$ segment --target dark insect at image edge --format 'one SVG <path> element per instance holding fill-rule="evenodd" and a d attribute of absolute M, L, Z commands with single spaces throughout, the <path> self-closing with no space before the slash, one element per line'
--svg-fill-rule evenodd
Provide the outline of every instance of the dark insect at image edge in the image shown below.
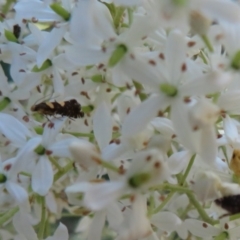
<path fill-rule="evenodd" d="M 53 116 L 57 115 L 66 116 L 70 118 L 83 118 L 84 116 L 84 112 L 81 111 L 81 105 L 74 99 L 72 99 L 67 101 L 61 102 L 56 101 L 52 102 L 42 102 L 31 107 L 31 111 L 36 112 L 37 112 L 46 116 Z"/>

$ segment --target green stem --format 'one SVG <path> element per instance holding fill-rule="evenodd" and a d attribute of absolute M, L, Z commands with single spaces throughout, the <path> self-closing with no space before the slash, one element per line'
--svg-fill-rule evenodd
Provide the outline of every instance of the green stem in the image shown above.
<path fill-rule="evenodd" d="M 208 64 L 207 58 L 205 56 L 203 52 L 204 51 L 200 51 L 199 56 L 203 61 L 205 64 Z"/>
<path fill-rule="evenodd" d="M 0 101 L 0 111 L 4 110 L 9 104 L 11 101 L 8 97 L 5 97 L 5 99 L 4 97 L 2 101 Z"/>
<path fill-rule="evenodd" d="M 209 37 L 208 39 L 207 35 L 202 35 L 201 37 L 204 43 L 210 52 L 214 52 L 214 50 L 210 41 L 209 42 Z"/>
<path fill-rule="evenodd" d="M 112 164 L 108 162 L 101 160 L 101 163 L 100 163 L 103 167 L 113 171 L 119 173 L 119 168 L 118 168 Z"/>
<path fill-rule="evenodd" d="M 40 240 L 43 239 L 44 235 L 45 226 L 46 216 L 45 198 L 46 197 L 41 197 L 41 221 L 39 225 L 38 235 L 38 239 Z"/>
<path fill-rule="evenodd" d="M 59 179 L 64 175 L 74 168 L 74 166 L 72 162 L 69 163 L 54 175 L 54 182 L 55 182 Z"/>
<path fill-rule="evenodd" d="M 228 238 L 228 233 L 227 232 L 223 232 L 221 233 L 217 236 L 213 239 L 215 240 L 224 240 Z"/>
<path fill-rule="evenodd" d="M 240 213 L 236 214 L 235 214 L 229 217 L 229 220 L 232 221 L 240 218 Z"/>
<path fill-rule="evenodd" d="M 2 8 L 2 12 L 3 14 L 7 14 L 8 13 L 10 9 L 12 4 L 17 1 L 15 0 L 7 0 L 5 4 Z"/>
<path fill-rule="evenodd" d="M 214 225 L 220 222 L 218 220 L 213 219 L 208 216 L 204 209 L 196 199 L 193 193 L 186 193 L 187 197 L 188 195 L 189 200 L 191 203 L 197 210 L 202 219 L 208 223 L 212 225 Z"/>
<path fill-rule="evenodd" d="M 15 214 L 16 213 L 19 211 L 19 207 L 17 207 L 19 206 L 15 207 L 6 212 L 3 216 L 0 217 L 0 226 L 1 226 L 6 222 L 12 218 Z"/>
<path fill-rule="evenodd" d="M 193 165 L 195 158 L 196 154 L 194 154 L 191 158 L 189 162 L 186 170 L 181 180 L 180 185 L 184 185 L 184 184 L 189 173 Z"/>
<path fill-rule="evenodd" d="M 155 214 L 159 212 L 163 209 L 173 196 L 175 194 L 174 190 L 173 192 L 169 193 L 165 200 L 153 211 L 153 214 Z"/>
<path fill-rule="evenodd" d="M 176 185 L 173 185 L 168 183 L 164 183 L 164 184 L 151 188 L 153 190 L 159 190 L 159 189 L 172 191 L 176 191 L 186 193 L 192 193 L 192 190 L 188 189 L 188 188 Z"/>
<path fill-rule="evenodd" d="M 51 163 L 60 171 L 62 171 L 62 168 L 58 163 L 54 157 L 48 156 L 50 157 L 48 157 Z"/>
<path fill-rule="evenodd" d="M 92 133 L 80 133 L 74 132 L 62 131 L 62 133 L 64 133 L 72 135 L 78 137 L 92 137 L 95 135 Z"/>
<path fill-rule="evenodd" d="M 127 13 L 128 11 L 128 23 L 130 27 L 133 21 L 133 10 L 129 8 L 128 7 Z"/>
<path fill-rule="evenodd" d="M 155 202 L 154 199 L 153 194 L 151 194 L 148 200 L 149 204 L 148 216 L 150 217 L 153 213 L 154 211 L 155 206 Z"/>
<path fill-rule="evenodd" d="M 19 174 L 24 176 L 31 177 L 32 175 L 30 173 L 24 172 L 20 172 Z"/>
<path fill-rule="evenodd" d="M 123 14 L 125 10 L 125 8 L 123 7 L 119 7 L 116 9 L 116 13 L 114 19 L 114 25 L 116 29 L 118 28 L 121 22 L 121 19 Z"/>

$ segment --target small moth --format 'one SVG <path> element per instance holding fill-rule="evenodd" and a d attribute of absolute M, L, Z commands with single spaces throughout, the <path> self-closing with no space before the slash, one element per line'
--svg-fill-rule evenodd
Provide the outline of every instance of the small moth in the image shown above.
<path fill-rule="evenodd" d="M 215 200 L 214 202 L 219 206 L 225 210 L 228 211 L 229 214 L 235 214 L 240 213 L 240 194 L 235 194 L 237 195 L 233 195 L 225 196 L 221 198 Z"/>
<path fill-rule="evenodd" d="M 72 99 L 67 101 L 61 102 L 53 101 L 55 102 L 42 102 L 31 107 L 31 111 L 36 112 L 37 112 L 46 116 L 53 116 L 57 115 L 66 116 L 70 118 L 80 118 L 84 117 L 84 112 L 81 111 L 81 105 L 74 99 Z"/>

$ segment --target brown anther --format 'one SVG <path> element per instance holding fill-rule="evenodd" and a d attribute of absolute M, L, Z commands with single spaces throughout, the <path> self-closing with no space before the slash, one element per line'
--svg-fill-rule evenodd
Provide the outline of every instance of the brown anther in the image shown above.
<path fill-rule="evenodd" d="M 21 53 L 18 55 L 22 56 L 26 55 L 26 53 Z"/>
<path fill-rule="evenodd" d="M 127 108 L 126 113 L 129 114 L 130 112 L 130 108 L 131 107 Z"/>
<path fill-rule="evenodd" d="M 183 101 L 185 102 L 183 103 L 190 103 L 191 101 L 190 97 L 185 97 Z"/>
<path fill-rule="evenodd" d="M 126 83 L 127 90 L 128 88 L 130 90 L 131 89 L 131 85 L 128 83 Z"/>
<path fill-rule="evenodd" d="M 217 41 L 221 40 L 224 36 L 223 34 L 218 34 L 217 36 L 216 34 L 215 40 Z"/>
<path fill-rule="evenodd" d="M 130 55 L 130 58 L 133 60 L 135 60 L 135 56 L 132 52 Z"/>
<path fill-rule="evenodd" d="M 5 142 L 4 145 L 4 146 L 8 146 L 11 142 L 9 140 Z"/>
<path fill-rule="evenodd" d="M 4 166 L 4 170 L 7 171 L 9 171 L 11 168 L 12 164 L 8 164 Z"/>
<path fill-rule="evenodd" d="M 176 134 L 173 134 L 172 137 L 172 139 L 176 138 Z"/>
<path fill-rule="evenodd" d="M 104 64 L 100 63 L 98 66 L 98 69 L 100 69 L 104 67 Z"/>
<path fill-rule="evenodd" d="M 193 131 L 197 131 L 199 128 L 200 127 L 197 126 L 193 127 Z"/>
<path fill-rule="evenodd" d="M 121 210 L 123 213 L 126 209 L 126 208 L 125 205 Z"/>
<path fill-rule="evenodd" d="M 145 40 L 147 37 L 148 36 L 144 36 L 143 35 L 142 40 Z"/>
<path fill-rule="evenodd" d="M 123 165 L 122 164 L 119 168 L 119 174 L 123 175 L 126 171 L 127 170 L 125 170 Z"/>
<path fill-rule="evenodd" d="M 130 203 L 131 201 L 133 203 L 135 200 L 135 195 L 131 195 L 130 199 Z"/>
<path fill-rule="evenodd" d="M 206 228 L 208 227 L 207 223 L 203 223 L 202 225 L 205 229 Z"/>
<path fill-rule="evenodd" d="M 46 155 L 51 155 L 52 153 L 52 151 L 51 150 L 47 150 L 45 151 Z"/>
<path fill-rule="evenodd" d="M 31 19 L 33 23 L 37 23 L 38 21 L 39 20 L 34 17 L 31 18 L 33 19 Z"/>
<path fill-rule="evenodd" d="M 12 110 L 15 112 L 19 111 L 18 110 L 18 108 L 13 108 Z"/>
<path fill-rule="evenodd" d="M 225 65 L 223 63 L 219 63 L 221 64 L 218 64 L 218 68 L 223 69 L 225 68 Z"/>
<path fill-rule="evenodd" d="M 161 166 L 161 162 L 155 162 L 154 165 L 155 168 L 160 168 Z"/>
<path fill-rule="evenodd" d="M 229 229 L 229 225 L 226 223 L 225 222 L 224 227 L 227 231 Z"/>
<path fill-rule="evenodd" d="M 102 164 L 102 163 L 101 159 L 93 156 L 92 155 L 91 159 L 98 164 Z"/>
<path fill-rule="evenodd" d="M 101 49 L 104 54 L 106 51 L 106 47 L 102 46 L 102 49 Z"/>
<path fill-rule="evenodd" d="M 222 137 L 223 135 L 218 133 L 217 136 L 218 139 Z"/>
<path fill-rule="evenodd" d="M 147 147 L 148 143 L 148 141 L 144 141 L 146 142 L 143 142 L 143 146 L 146 147 Z"/>
<path fill-rule="evenodd" d="M 89 126 L 87 119 L 85 119 L 84 122 L 85 125 L 88 126 Z"/>
<path fill-rule="evenodd" d="M 36 87 L 36 88 L 39 93 L 41 93 L 41 89 L 39 85 Z"/>
<path fill-rule="evenodd" d="M 119 131 L 119 127 L 117 126 L 113 126 L 112 130 L 115 131 Z"/>
<path fill-rule="evenodd" d="M 111 88 L 107 88 L 106 91 L 107 92 L 111 92 Z"/>
<path fill-rule="evenodd" d="M 181 71 L 184 72 L 187 70 L 187 66 L 186 63 L 183 63 L 181 67 Z"/>
<path fill-rule="evenodd" d="M 108 40 L 111 42 L 113 42 L 117 39 L 113 37 L 112 37 Z"/>
<path fill-rule="evenodd" d="M 153 156 L 149 155 L 146 157 L 146 161 L 151 161 L 152 157 Z"/>
<path fill-rule="evenodd" d="M 197 43 L 194 41 L 189 41 L 187 44 L 188 47 L 192 47 Z"/>
<path fill-rule="evenodd" d="M 85 80 L 86 79 L 82 78 L 81 79 L 82 84 L 85 84 Z"/>
<path fill-rule="evenodd" d="M 48 124 L 48 128 L 52 129 L 54 127 L 54 123 L 53 122 L 49 122 Z"/>
<path fill-rule="evenodd" d="M 26 19 L 22 19 L 22 23 L 26 24 L 27 22 L 27 20 Z"/>
<path fill-rule="evenodd" d="M 78 75 L 78 72 L 73 72 L 71 75 L 73 76 Z"/>
<path fill-rule="evenodd" d="M 158 112 L 157 116 L 159 117 L 163 117 L 164 115 L 164 114 L 161 110 L 159 111 Z"/>
<path fill-rule="evenodd" d="M 22 117 L 24 118 L 22 118 L 25 122 L 29 122 L 29 118 L 26 114 L 25 116 Z"/>
<path fill-rule="evenodd" d="M 165 58 L 164 54 L 162 53 L 161 53 L 158 55 L 160 59 L 164 60 Z"/>
<path fill-rule="evenodd" d="M 23 69 L 19 69 L 19 72 L 27 72 Z"/>
<path fill-rule="evenodd" d="M 121 143 L 120 139 L 115 139 L 115 143 L 118 145 Z"/>
<path fill-rule="evenodd" d="M 156 66 L 156 62 L 153 60 L 149 60 L 148 63 L 153 66 Z"/>

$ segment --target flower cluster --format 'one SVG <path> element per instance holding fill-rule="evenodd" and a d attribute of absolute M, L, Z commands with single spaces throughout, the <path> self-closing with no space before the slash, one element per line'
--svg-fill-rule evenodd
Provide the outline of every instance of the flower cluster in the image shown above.
<path fill-rule="evenodd" d="M 79 239 L 98 240 L 105 238 L 118 240 L 203 239 L 240 239 L 240 53 L 240 1 L 224 0 L 61 0 L 7 0 L 1 3 L 0 26 L 0 223 L 0 238 L 6 240 L 10 239 L 33 240 L 66 240 L 75 233 Z M 73 216 L 79 221 L 72 231 L 63 223 L 67 216 Z"/>

